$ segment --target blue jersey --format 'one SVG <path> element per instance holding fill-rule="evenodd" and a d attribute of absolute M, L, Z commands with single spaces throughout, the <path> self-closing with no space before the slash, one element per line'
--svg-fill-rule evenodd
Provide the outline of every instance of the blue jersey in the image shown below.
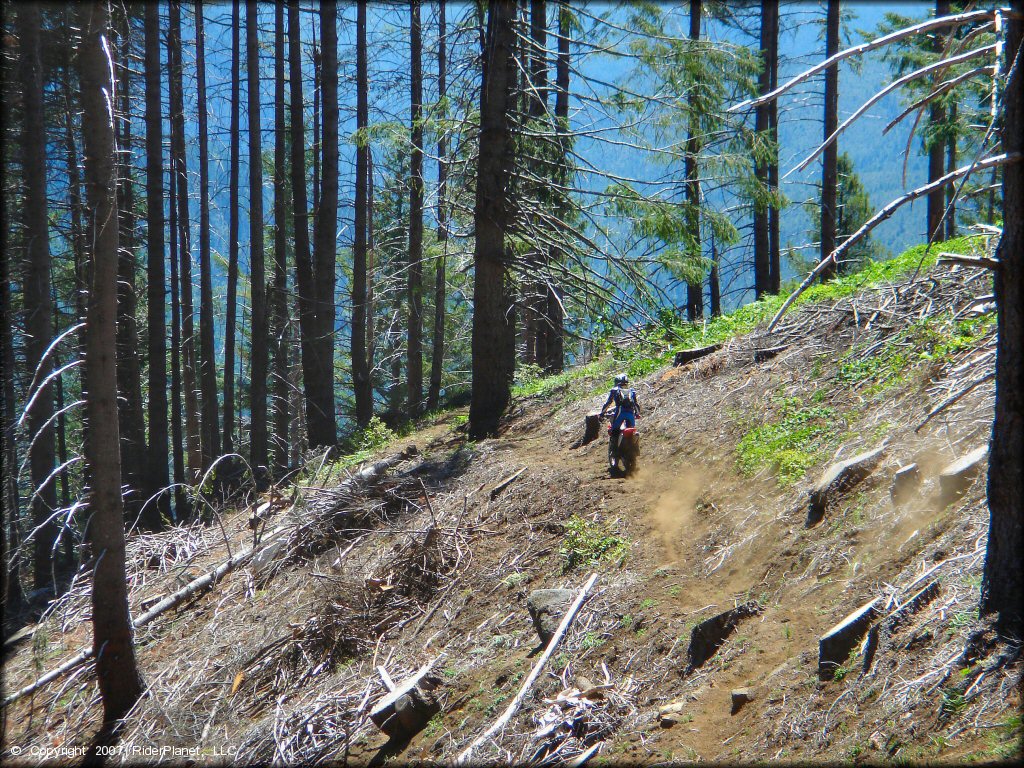
<path fill-rule="evenodd" d="M 610 392 L 604 408 L 613 403 L 615 404 L 617 413 L 634 413 L 638 408 L 636 393 L 632 388 L 628 389 L 621 387 L 614 387 Z"/>

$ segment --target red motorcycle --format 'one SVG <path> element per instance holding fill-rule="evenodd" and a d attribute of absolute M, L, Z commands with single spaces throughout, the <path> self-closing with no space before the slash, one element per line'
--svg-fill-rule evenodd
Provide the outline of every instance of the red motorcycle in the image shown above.
<path fill-rule="evenodd" d="M 625 476 L 631 475 L 637 468 L 639 453 L 639 435 L 636 427 L 626 427 L 613 432 L 611 418 L 608 416 L 610 422 L 607 429 L 609 438 L 608 453 L 609 473 L 614 476 L 618 474 Z"/>

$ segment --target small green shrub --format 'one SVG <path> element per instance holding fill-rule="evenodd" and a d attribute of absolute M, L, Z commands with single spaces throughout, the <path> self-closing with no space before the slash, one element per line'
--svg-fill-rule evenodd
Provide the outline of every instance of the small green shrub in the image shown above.
<path fill-rule="evenodd" d="M 528 574 L 521 572 L 515 572 L 505 577 L 502 581 L 503 584 L 509 587 L 516 587 L 529 580 Z"/>
<path fill-rule="evenodd" d="M 777 481 L 780 487 L 790 486 L 798 480 L 818 461 L 823 450 L 837 433 L 840 422 L 834 408 L 823 406 L 803 407 L 799 398 L 787 398 L 782 401 L 782 414 L 779 420 L 764 423 L 747 432 L 737 445 L 736 452 L 738 468 L 745 476 L 751 476 L 764 467 L 771 467 L 777 476 Z"/>
<path fill-rule="evenodd" d="M 596 565 L 603 561 L 619 561 L 628 553 L 628 541 L 611 530 L 609 525 L 574 515 L 565 525 L 565 536 L 559 551 L 563 561 L 563 573 L 581 565 Z"/>
<path fill-rule="evenodd" d="M 605 641 L 605 639 L 596 633 L 589 631 L 585 633 L 580 642 L 580 650 L 589 650 L 601 646 Z"/>
<path fill-rule="evenodd" d="M 963 694 L 957 691 L 950 689 L 944 689 L 942 692 L 942 702 L 940 708 L 941 714 L 948 716 L 954 716 L 960 713 L 967 705 L 967 701 Z"/>
<path fill-rule="evenodd" d="M 397 434 L 392 430 L 377 416 L 373 416 L 367 426 L 355 434 L 352 439 L 357 451 L 371 451 L 376 450 L 386 445 L 396 438 Z"/>
<path fill-rule="evenodd" d="M 629 364 L 626 371 L 631 380 L 645 376 L 667 364 L 668 360 L 668 355 L 656 357 L 635 357 Z"/>

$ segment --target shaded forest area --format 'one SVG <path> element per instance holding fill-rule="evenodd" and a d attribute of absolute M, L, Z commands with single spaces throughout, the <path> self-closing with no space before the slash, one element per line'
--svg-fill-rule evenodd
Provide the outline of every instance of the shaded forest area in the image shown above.
<path fill-rule="evenodd" d="M 1020 631 L 1024 418 L 1024 278 L 1021 249 L 1021 202 L 1020 2 L 996 11 L 939 0 L 925 22 L 891 15 L 866 43 L 841 51 L 842 2 L 824 4 L 825 61 L 780 84 L 778 2 L 588 5 L 561 0 L 339 6 L 235 2 L 231 4 L 4 4 L 2 293 L 4 441 L 4 600 L 8 616 L 26 621 L 84 570 L 92 573 L 94 646 L 107 723 L 131 709 L 145 685 L 135 666 L 125 584 L 125 536 L 197 520 L 214 524 L 212 509 L 233 493 L 265 489 L 317 455 L 358 452 L 384 430 L 402 430 L 428 412 L 469 402 L 468 435 L 478 440 L 498 433 L 516 382 L 552 375 L 617 344 L 621 333 L 657 328 L 669 338 L 723 312 L 723 292 L 737 289 L 758 299 L 836 277 L 878 255 L 870 230 L 904 204 L 925 197 L 928 241 L 938 243 L 970 225 L 1003 229 L 995 269 L 1000 341 L 989 491 L 992 525 L 982 605 L 1009 635 Z M 883 48 L 893 77 L 882 93 L 901 93 L 928 158 L 928 182 L 875 212 L 841 143 L 856 114 L 838 121 L 839 61 Z M 804 203 L 815 226 L 802 286 L 785 285 L 779 219 L 782 208 L 778 95 L 806 82 L 820 83 L 822 145 L 800 165 L 821 164 L 816 198 Z M 624 143 L 647 156 L 650 175 L 633 179 L 601 168 L 601 151 Z M 228 165 L 227 236 L 211 224 L 211 170 Z M 624 74 L 611 85 L 579 61 L 599 51 L 621 59 Z M 231 116 L 226 158 L 211 152 L 210 110 Z M 339 120 L 341 92 L 355 98 L 357 130 L 344 136 Z M 756 39 L 748 46 L 708 36 L 711 24 L 736 27 Z M 209 60 L 231 63 L 229 82 L 209 82 Z M 339 82 L 340 57 L 355 58 L 355 82 Z M 354 168 L 352 185 L 341 185 L 342 166 Z"/>

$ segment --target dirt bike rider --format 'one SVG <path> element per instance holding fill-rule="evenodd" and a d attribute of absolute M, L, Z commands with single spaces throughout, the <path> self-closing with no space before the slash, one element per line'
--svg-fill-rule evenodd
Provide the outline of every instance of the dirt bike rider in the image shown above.
<path fill-rule="evenodd" d="M 616 376 L 614 380 L 615 385 L 610 391 L 608 398 L 602 407 L 600 414 L 603 419 L 610 405 L 614 403 L 615 408 L 612 420 L 610 438 L 614 441 L 623 425 L 630 428 L 635 427 L 635 418 L 641 413 L 635 390 L 628 388 L 628 376 L 623 373 Z"/>

